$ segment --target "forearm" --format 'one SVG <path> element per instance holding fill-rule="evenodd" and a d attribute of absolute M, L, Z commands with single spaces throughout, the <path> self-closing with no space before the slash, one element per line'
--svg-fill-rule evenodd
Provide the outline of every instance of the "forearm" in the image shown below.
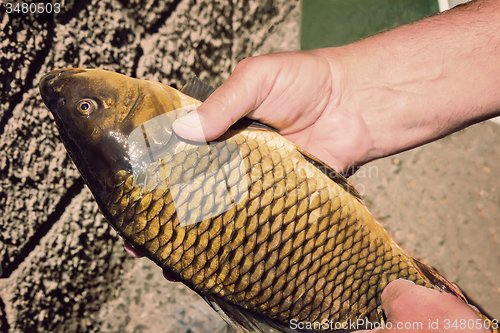
<path fill-rule="evenodd" d="M 500 1 L 478 1 L 413 24 L 400 27 L 342 48 L 326 50 L 342 60 L 347 78 L 341 101 L 343 108 L 358 110 L 367 125 L 373 146 L 369 155 L 369 159 L 385 156 L 414 147 L 439 138 L 472 124 L 499 114 L 500 106 Z"/>

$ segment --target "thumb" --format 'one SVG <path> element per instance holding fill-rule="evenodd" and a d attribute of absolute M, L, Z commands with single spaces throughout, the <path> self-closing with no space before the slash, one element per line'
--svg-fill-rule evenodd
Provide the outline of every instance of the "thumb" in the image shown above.
<path fill-rule="evenodd" d="M 387 285 L 382 293 L 381 297 L 382 305 L 383 310 L 387 317 L 388 321 L 393 322 L 391 321 L 398 320 L 398 313 L 394 314 L 392 311 L 394 302 L 400 298 L 404 293 L 413 292 L 416 288 L 418 291 L 419 287 L 413 282 L 408 280 L 402 279 L 398 279 L 393 281 Z M 377 327 L 374 329 L 370 329 L 357 331 L 352 333 L 382 333 L 390 331 L 385 327 Z"/>
<path fill-rule="evenodd" d="M 222 85 L 196 110 L 183 117 L 176 120 L 173 124 L 173 128 L 177 135 L 190 140 L 199 141 L 210 141 L 215 139 L 222 135 L 230 126 L 256 108 L 260 105 L 267 96 L 272 86 L 268 81 L 274 81 L 271 74 L 276 71 L 270 66 L 264 57 L 256 57 L 254 58 L 247 58 L 239 63 L 227 81 Z M 266 70 L 266 68 L 271 68 L 271 73 Z"/>
<path fill-rule="evenodd" d="M 415 294 L 421 291 L 419 286 L 418 286 L 412 281 L 404 279 L 397 279 L 388 284 L 382 293 L 381 297 L 382 303 L 382 307 L 388 318 L 395 315 L 391 313 L 393 308 L 393 303 L 400 298 L 403 294 L 410 293 Z"/>

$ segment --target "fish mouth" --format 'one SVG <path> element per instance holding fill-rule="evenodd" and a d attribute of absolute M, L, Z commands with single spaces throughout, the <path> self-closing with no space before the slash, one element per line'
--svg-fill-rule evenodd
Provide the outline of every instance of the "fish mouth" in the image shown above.
<path fill-rule="evenodd" d="M 79 68 L 74 68 L 68 67 L 70 68 L 57 69 L 53 70 L 46 74 L 40 79 L 39 86 L 39 90 L 42 96 L 44 103 L 49 107 L 53 102 L 59 98 L 58 94 L 54 90 L 54 83 L 61 78 L 70 75 L 81 73 L 87 70 Z"/>

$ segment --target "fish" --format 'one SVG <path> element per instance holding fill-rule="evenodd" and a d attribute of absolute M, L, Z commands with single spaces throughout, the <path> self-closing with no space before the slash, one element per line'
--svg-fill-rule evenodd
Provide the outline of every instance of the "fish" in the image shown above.
<path fill-rule="evenodd" d="M 197 109 L 214 89 L 195 77 L 180 90 L 154 81 L 142 80 L 99 69 L 64 68 L 52 71 L 42 77 L 39 87 L 43 101 L 53 115 L 61 138 L 69 154 L 92 193 L 102 213 L 115 230 L 138 251 L 199 294 L 233 327 L 251 332 L 271 328 L 279 332 L 316 331 L 352 331 L 353 321 L 357 330 L 385 324 L 386 319 L 381 306 L 381 292 L 394 279 L 406 279 L 425 287 L 453 294 L 467 303 L 461 291 L 432 268 L 407 255 L 393 240 L 367 209 L 356 190 L 340 173 L 280 135 L 274 128 L 246 118 L 239 120 L 222 136 L 212 142 L 193 142 L 178 136 L 171 127 L 175 120 Z M 310 323 L 302 327 L 296 323 Z"/>

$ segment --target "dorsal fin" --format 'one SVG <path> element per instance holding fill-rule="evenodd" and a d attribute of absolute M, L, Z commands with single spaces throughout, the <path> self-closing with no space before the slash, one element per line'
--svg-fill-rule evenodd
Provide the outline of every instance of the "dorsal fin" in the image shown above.
<path fill-rule="evenodd" d="M 352 330 L 333 330 L 328 331 L 320 330 L 314 330 L 293 328 L 293 324 L 284 324 L 279 321 L 253 311 L 231 303 L 215 296 L 202 296 L 213 309 L 231 326 L 238 331 L 249 332 L 268 332 L 269 330 L 284 333 L 316 333 L 320 332 L 325 333 L 331 332 L 342 333 L 352 332 Z"/>
<path fill-rule="evenodd" d="M 359 199 L 360 202 L 364 204 L 361 200 L 362 198 L 355 188 L 343 175 L 336 171 L 331 167 L 317 158 L 311 154 L 296 146 L 296 148 L 308 161 L 314 165 L 321 171 L 336 183 L 345 189 L 344 190 Z"/>
<path fill-rule="evenodd" d="M 255 120 L 250 119 L 246 117 L 243 117 L 233 124 L 230 128 L 232 130 L 261 130 L 259 131 L 265 130 L 272 131 L 278 133 L 280 132 L 276 129 L 270 126 Z"/>
<path fill-rule="evenodd" d="M 273 132 L 279 133 L 279 131 L 273 127 L 270 126 L 255 120 L 251 120 L 251 124 L 247 127 L 250 129 L 263 130 L 275 131 Z M 249 118 L 244 118 L 247 119 Z"/>
<path fill-rule="evenodd" d="M 204 102 L 215 90 L 215 89 L 202 81 L 198 77 L 194 76 L 191 79 L 180 91 L 185 94 L 202 102 Z"/>

